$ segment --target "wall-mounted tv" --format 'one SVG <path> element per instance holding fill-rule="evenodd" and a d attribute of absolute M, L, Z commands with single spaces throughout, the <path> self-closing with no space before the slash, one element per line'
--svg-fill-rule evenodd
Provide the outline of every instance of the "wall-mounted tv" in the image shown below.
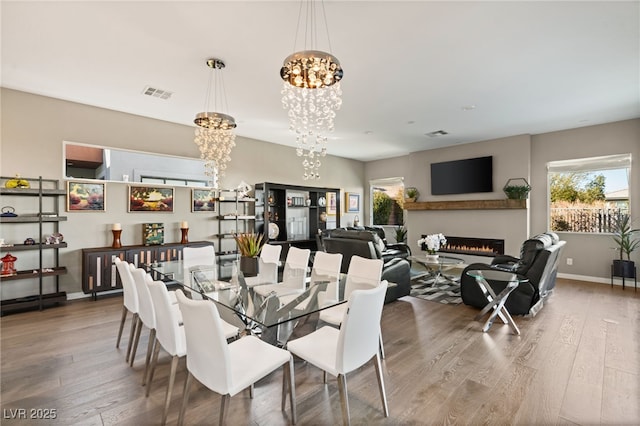
<path fill-rule="evenodd" d="M 432 195 L 441 195 L 470 193 L 493 192 L 492 156 L 483 157 L 436 163 L 431 163 L 431 191 Z"/>

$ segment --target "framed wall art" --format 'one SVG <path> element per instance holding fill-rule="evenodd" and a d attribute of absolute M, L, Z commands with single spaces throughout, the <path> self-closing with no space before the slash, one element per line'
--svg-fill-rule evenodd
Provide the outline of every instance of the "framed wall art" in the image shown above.
<path fill-rule="evenodd" d="M 192 188 L 192 195 L 191 212 L 216 212 L 216 191 L 213 189 L 204 189 Z"/>
<path fill-rule="evenodd" d="M 131 185 L 129 188 L 129 195 L 128 212 L 173 212 L 174 208 L 174 188 L 141 186 L 135 186 Z"/>
<path fill-rule="evenodd" d="M 337 213 L 337 193 L 335 192 L 327 192 L 326 195 L 327 200 L 326 203 L 327 215 L 336 215 Z"/>
<path fill-rule="evenodd" d="M 86 182 L 74 181 L 67 181 L 66 202 L 66 210 L 69 212 L 77 211 L 98 212 L 105 212 L 106 187 L 105 183 Z"/>
<path fill-rule="evenodd" d="M 360 194 L 347 192 L 346 194 L 345 192 L 345 212 L 356 213 L 360 211 Z"/>

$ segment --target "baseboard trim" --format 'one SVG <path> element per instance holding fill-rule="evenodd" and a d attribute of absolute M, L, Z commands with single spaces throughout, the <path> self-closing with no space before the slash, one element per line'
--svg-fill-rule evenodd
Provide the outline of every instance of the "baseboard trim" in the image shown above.
<path fill-rule="evenodd" d="M 558 273 L 556 277 L 561 278 L 582 281 L 592 282 L 604 284 L 611 285 L 611 278 L 597 277 L 587 276 L 574 274 Z M 618 286 L 622 286 L 622 278 L 614 277 L 613 284 Z M 629 282 L 633 287 L 633 279 L 626 279 L 625 286 L 629 286 Z"/>
<path fill-rule="evenodd" d="M 67 300 L 75 300 L 94 297 L 91 293 L 87 294 L 83 292 L 76 292 L 72 293 L 67 293 Z M 97 294 L 101 295 L 108 295 L 113 294 L 122 293 L 122 289 L 116 289 L 118 290 L 102 291 Z"/>

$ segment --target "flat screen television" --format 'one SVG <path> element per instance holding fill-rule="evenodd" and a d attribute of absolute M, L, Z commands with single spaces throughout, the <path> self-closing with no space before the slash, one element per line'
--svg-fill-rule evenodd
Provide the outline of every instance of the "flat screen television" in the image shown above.
<path fill-rule="evenodd" d="M 492 192 L 493 190 L 492 156 L 482 157 L 436 163 L 431 163 L 431 189 L 432 195 L 439 195 L 471 193 Z"/>

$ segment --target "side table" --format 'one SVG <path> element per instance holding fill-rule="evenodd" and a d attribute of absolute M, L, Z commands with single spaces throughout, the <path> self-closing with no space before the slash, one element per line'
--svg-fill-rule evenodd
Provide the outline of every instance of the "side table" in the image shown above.
<path fill-rule="evenodd" d="M 509 325 L 515 335 L 520 335 L 520 331 L 513 319 L 504 305 L 509 295 L 520 283 L 529 281 L 528 278 L 519 276 L 516 274 L 499 270 L 469 270 L 466 274 L 474 278 L 489 302 L 474 319 L 478 321 L 492 309 L 493 311 L 483 326 L 482 331 L 487 332 L 491 327 L 496 317 L 499 316 L 504 323 Z M 487 280 L 502 282 L 506 282 L 507 286 L 497 296 L 492 288 L 487 282 Z"/>

